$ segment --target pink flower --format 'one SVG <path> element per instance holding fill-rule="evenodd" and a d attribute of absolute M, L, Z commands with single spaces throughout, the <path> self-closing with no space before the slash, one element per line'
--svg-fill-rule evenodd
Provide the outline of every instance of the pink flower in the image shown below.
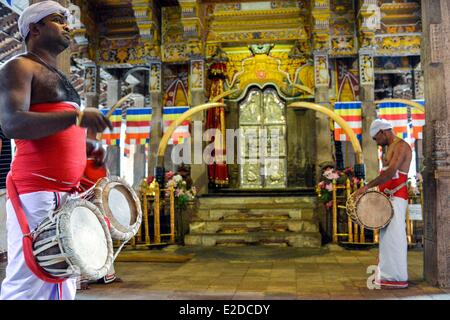
<path fill-rule="evenodd" d="M 325 170 L 325 172 L 323 174 L 324 177 L 330 180 L 338 179 L 339 178 L 339 174 L 333 169 L 332 168 Z"/>
<path fill-rule="evenodd" d="M 155 177 L 153 176 L 149 176 L 148 178 L 147 176 L 146 183 L 149 184 L 150 184 L 154 181 Z"/>
<path fill-rule="evenodd" d="M 174 175 L 175 174 L 171 171 L 169 171 L 165 173 L 165 177 L 167 181 L 168 180 L 172 179 L 172 178 Z"/>
<path fill-rule="evenodd" d="M 325 189 L 329 191 L 332 191 L 333 188 L 331 183 L 327 184 L 326 183 Z"/>

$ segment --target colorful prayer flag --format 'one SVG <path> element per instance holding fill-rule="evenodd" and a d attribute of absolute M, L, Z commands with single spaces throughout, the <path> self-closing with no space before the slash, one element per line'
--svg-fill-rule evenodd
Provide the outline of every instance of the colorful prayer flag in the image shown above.
<path fill-rule="evenodd" d="M 421 111 L 416 108 L 411 108 L 412 126 L 412 136 L 416 139 L 423 139 L 423 127 L 425 124 L 425 113 Z M 424 106 L 425 102 L 422 98 L 421 100 L 412 100 Z"/>
<path fill-rule="evenodd" d="M 126 132 L 125 139 L 128 144 L 132 144 L 141 145 L 149 143 L 150 137 L 151 124 L 152 114 L 152 108 L 130 108 L 126 110 Z"/>
<path fill-rule="evenodd" d="M 112 123 L 113 127 L 113 129 L 111 132 L 108 127 L 103 133 L 102 136 L 102 143 L 108 145 L 120 145 L 121 128 L 122 120 L 122 110 L 118 108 L 118 109 L 114 110 L 112 114 L 109 119 Z M 109 111 L 109 109 L 102 109 L 100 110 L 106 117 L 106 115 Z"/>
<path fill-rule="evenodd" d="M 189 110 L 189 107 L 163 107 L 163 129 L 165 133 L 168 128 L 180 115 Z M 189 125 L 189 120 L 186 120 L 179 124 L 179 125 L 174 132 L 169 140 L 168 144 L 180 144 L 184 143 L 185 139 L 190 138 Z"/>
<path fill-rule="evenodd" d="M 407 107 L 404 103 L 390 102 L 383 102 L 378 105 L 379 111 L 379 118 L 384 119 L 390 122 L 393 126 L 393 130 L 395 134 L 399 137 L 404 139 L 408 137 L 408 112 Z"/>
<path fill-rule="evenodd" d="M 336 102 L 334 106 L 334 112 L 343 118 L 353 130 L 359 140 L 363 139 L 362 138 L 362 129 L 361 106 L 361 102 Z M 335 122 L 334 135 L 336 141 L 350 141 L 350 139 L 341 127 Z"/>

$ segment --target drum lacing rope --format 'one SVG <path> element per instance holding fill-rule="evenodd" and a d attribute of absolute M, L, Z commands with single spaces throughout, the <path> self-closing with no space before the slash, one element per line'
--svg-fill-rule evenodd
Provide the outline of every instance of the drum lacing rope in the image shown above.
<path fill-rule="evenodd" d="M 389 189 L 384 189 L 383 192 L 387 194 L 390 200 L 392 200 L 394 196 L 395 193 L 407 185 L 407 183 L 405 182 L 403 182 L 395 188 L 391 190 Z"/>
<path fill-rule="evenodd" d="M 32 234 L 37 238 L 40 234 L 44 232 L 52 229 L 56 229 L 56 234 L 52 237 L 35 242 L 34 247 L 43 245 L 33 252 L 41 267 L 47 267 L 59 262 L 65 262 L 70 266 L 66 269 L 67 273 L 59 269 L 45 268 L 49 272 L 57 273 L 59 277 L 73 276 L 71 275 L 79 276 L 80 274 L 79 270 L 74 266 L 70 260 L 68 254 L 62 250 L 62 246 L 60 242 L 60 231 L 54 223 L 59 219 L 59 212 L 63 211 L 63 207 L 61 204 L 59 208 L 50 211 L 47 216 L 47 219 L 42 222 L 38 231 L 33 231 Z M 37 255 L 50 248 L 56 246 L 56 244 L 59 248 L 61 253 L 54 255 L 49 255 L 42 257 L 38 257 Z M 71 199 L 68 197 L 65 203 L 66 203 Z"/>
<path fill-rule="evenodd" d="M 69 195 L 69 199 L 71 200 L 82 199 L 87 197 L 88 196 L 93 194 L 96 187 L 96 185 L 93 185 L 92 187 L 81 193 L 77 194 L 73 194 Z"/>
<path fill-rule="evenodd" d="M 46 272 L 43 268 L 39 266 L 33 254 L 33 244 L 32 240 L 33 235 L 29 227 L 28 221 L 23 208 L 21 202 L 19 195 L 13 180 L 10 172 L 7 177 L 7 193 L 13 207 L 20 227 L 23 235 L 22 242 L 22 246 L 25 262 L 28 267 L 33 274 L 37 277 L 43 281 L 51 283 L 62 283 L 67 279 L 56 277 Z"/>

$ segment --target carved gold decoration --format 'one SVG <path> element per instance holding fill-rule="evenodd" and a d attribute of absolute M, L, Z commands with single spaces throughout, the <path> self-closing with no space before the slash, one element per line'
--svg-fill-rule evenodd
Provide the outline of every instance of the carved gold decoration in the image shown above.
<path fill-rule="evenodd" d="M 98 53 L 98 63 L 102 65 L 138 64 L 145 64 L 149 58 L 158 58 L 160 54 L 159 46 L 153 45 L 146 41 L 138 37 L 137 38 L 124 40 L 119 40 L 101 39 L 99 47 L 100 47 L 100 51 Z"/>
<path fill-rule="evenodd" d="M 297 96 L 301 95 L 306 96 L 310 95 L 314 88 L 314 83 L 313 66 L 307 63 L 307 55 L 296 54 L 297 58 L 293 57 L 289 58 L 292 46 L 280 46 L 276 45 L 268 54 L 261 53 L 252 55 L 249 48 L 223 48 L 227 55 L 228 60 L 227 65 L 228 72 L 226 82 L 226 87 L 234 89 L 239 89 L 240 92 L 231 96 L 231 98 L 238 98 L 248 86 L 254 84 L 258 84 L 262 87 L 269 83 L 276 85 L 285 96 Z M 300 85 L 300 88 L 294 85 Z"/>
<path fill-rule="evenodd" d="M 378 55 L 420 55 L 421 41 L 421 36 L 399 36 L 391 35 L 393 36 L 381 37 L 375 37 L 376 43 L 375 48 Z"/>

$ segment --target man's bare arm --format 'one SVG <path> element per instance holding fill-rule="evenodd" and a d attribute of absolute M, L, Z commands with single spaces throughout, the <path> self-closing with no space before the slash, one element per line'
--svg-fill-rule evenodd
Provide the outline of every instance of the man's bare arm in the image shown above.
<path fill-rule="evenodd" d="M 31 87 L 33 79 L 32 62 L 21 59 L 14 59 L 7 63 L 4 67 L 0 69 L 0 124 L 4 133 L 8 138 L 27 139 L 37 139 L 54 134 L 67 128 L 74 124 L 76 120 L 77 112 L 60 112 L 38 113 L 29 111 L 31 92 Z"/>
<path fill-rule="evenodd" d="M 33 62 L 23 59 L 13 59 L 0 69 L 0 125 L 6 137 L 14 139 L 37 139 L 51 135 L 66 129 L 75 124 L 78 111 L 54 112 L 38 113 L 29 111 L 30 106 L 31 92 L 33 77 Z M 98 110 L 94 108 L 86 108 L 81 122 L 82 127 L 90 128 L 98 132 L 102 132 L 108 126 L 112 130 L 112 123 Z"/>

